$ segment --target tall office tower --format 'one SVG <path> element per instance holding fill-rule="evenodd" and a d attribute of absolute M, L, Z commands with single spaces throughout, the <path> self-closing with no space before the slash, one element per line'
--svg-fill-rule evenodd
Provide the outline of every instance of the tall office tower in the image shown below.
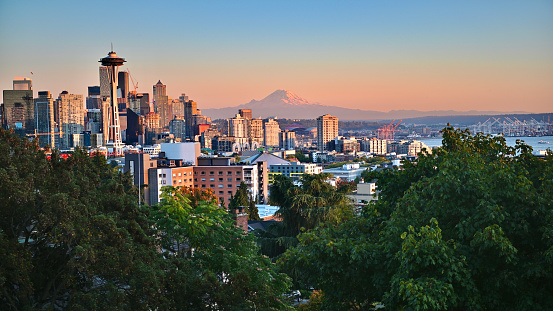
<path fill-rule="evenodd" d="M 36 133 L 40 135 L 38 138 L 41 146 L 49 145 L 53 150 L 55 147 L 55 137 L 54 130 L 55 126 L 54 117 L 54 101 L 52 96 L 49 91 L 38 91 L 38 98 L 34 98 L 35 106 L 35 114 Z"/>
<path fill-rule="evenodd" d="M 250 109 L 239 109 L 239 115 L 244 118 L 247 119 L 251 120 L 252 118 L 252 110 Z"/>
<path fill-rule="evenodd" d="M 338 118 L 334 116 L 328 114 L 323 115 L 317 118 L 317 140 L 318 144 L 317 147 L 319 151 L 329 150 L 328 143 L 332 141 L 338 134 Z"/>
<path fill-rule="evenodd" d="M 184 120 L 184 106 L 179 99 L 173 99 L 171 103 L 173 119 L 175 117 L 182 117 Z"/>
<path fill-rule="evenodd" d="M 61 133 L 62 138 L 60 144 L 60 149 L 65 149 L 73 147 L 73 134 L 81 134 L 84 129 L 84 115 L 83 96 L 81 95 L 70 94 L 66 91 L 62 91 L 58 97 L 57 101 L 58 115 L 59 121 L 58 125 Z"/>
<path fill-rule="evenodd" d="M 193 116 L 198 114 L 197 105 L 197 103 L 191 100 L 188 100 L 188 97 L 183 94 L 184 95 L 178 98 L 184 97 L 183 98 L 184 112 L 184 118 L 186 126 L 186 138 L 193 139 L 194 139 L 194 122 Z"/>
<path fill-rule="evenodd" d="M 254 139 L 259 139 L 263 140 L 264 136 L 263 125 L 263 120 L 259 118 L 255 118 L 257 119 L 252 119 L 250 120 L 249 133 L 249 138 Z"/>
<path fill-rule="evenodd" d="M 127 71 L 122 71 L 118 73 L 118 97 L 127 99 L 129 94 L 129 75 Z"/>
<path fill-rule="evenodd" d="M 100 88 L 100 95 L 104 97 L 110 97 L 110 75 L 109 68 L 105 66 L 100 66 L 99 68 Z"/>
<path fill-rule="evenodd" d="M 16 77 L 13 82 L 13 90 L 3 90 L 3 98 L 4 102 L 2 108 L 2 124 L 4 128 L 13 128 L 19 135 L 34 134 L 35 127 L 34 118 L 35 110 L 33 96 L 32 83 L 30 79 Z"/>
<path fill-rule="evenodd" d="M 175 138 L 179 138 L 181 141 L 185 141 L 186 138 L 185 133 L 185 122 L 183 118 L 184 117 L 175 117 L 174 119 L 169 122 L 169 132 L 174 135 Z"/>
<path fill-rule="evenodd" d="M 295 149 L 296 144 L 295 141 L 295 132 L 286 130 L 279 132 L 279 148 L 287 150 L 290 150 Z"/>
<path fill-rule="evenodd" d="M 143 135 L 143 120 L 142 116 L 135 113 L 132 109 L 128 109 L 126 113 L 127 117 L 126 141 L 127 144 L 134 144 L 136 143 L 141 144 L 141 138 Z"/>
<path fill-rule="evenodd" d="M 279 138 L 280 128 L 278 122 L 273 119 L 269 119 L 264 122 L 264 142 L 265 146 L 270 147 L 280 146 L 279 145 Z"/>
<path fill-rule="evenodd" d="M 159 114 L 152 112 L 145 116 L 145 126 L 149 129 L 153 129 L 160 128 L 159 121 Z"/>
<path fill-rule="evenodd" d="M 117 57 L 117 55 L 114 51 L 110 51 L 107 57 L 100 59 L 101 64 L 109 68 L 108 73 L 110 85 L 110 102 L 109 125 L 108 142 L 107 147 L 113 149 L 112 152 L 116 155 L 121 154 L 122 143 L 119 119 L 119 113 L 117 97 L 118 69 L 125 61 L 123 58 Z"/>
<path fill-rule="evenodd" d="M 136 95 L 136 99 L 140 102 L 139 103 L 140 114 L 144 116 L 148 115 L 151 111 L 150 110 L 150 106 L 149 93 L 137 93 Z"/>
<path fill-rule="evenodd" d="M 88 95 L 86 99 L 86 109 L 101 109 L 101 105 L 102 101 L 100 94 L 100 86 L 89 86 L 88 89 Z"/>
<path fill-rule="evenodd" d="M 212 149 L 212 140 L 217 137 L 222 135 L 221 134 L 218 130 L 217 131 L 216 125 L 210 125 L 212 126 L 201 133 L 200 141 L 202 149 L 203 148 L 207 148 Z"/>
<path fill-rule="evenodd" d="M 129 77 L 128 72 L 124 71 L 120 71 L 122 72 L 118 72 L 118 85 L 117 91 L 118 101 L 118 106 L 119 112 L 121 112 L 126 109 L 129 108 L 129 103 L 128 99 L 129 93 Z"/>
<path fill-rule="evenodd" d="M 16 77 L 13 81 L 13 90 L 32 90 L 32 80 L 25 77 Z"/>
<path fill-rule="evenodd" d="M 160 127 L 163 128 L 168 127 L 169 122 L 172 118 L 172 113 L 171 104 L 167 95 L 166 94 L 166 85 L 162 84 L 160 80 L 153 87 L 153 91 L 154 111 L 159 114 L 160 120 Z"/>
<path fill-rule="evenodd" d="M 244 118 L 239 114 L 237 114 L 234 118 L 228 119 L 227 118 L 228 126 L 228 135 L 232 137 L 243 138 L 248 137 L 248 120 Z"/>

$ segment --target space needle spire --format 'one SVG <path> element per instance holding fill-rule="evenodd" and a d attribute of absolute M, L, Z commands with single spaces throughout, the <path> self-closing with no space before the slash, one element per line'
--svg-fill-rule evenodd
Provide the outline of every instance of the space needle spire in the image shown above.
<path fill-rule="evenodd" d="M 113 43 L 112 48 L 107 57 L 100 59 L 101 65 L 108 67 L 108 75 L 110 82 L 110 111 L 108 115 L 109 133 L 104 133 L 107 137 L 107 146 L 108 150 L 113 148 L 113 152 L 116 156 L 122 154 L 122 143 L 119 119 L 117 96 L 118 72 L 119 66 L 122 66 L 125 60 L 117 55 L 113 50 Z"/>

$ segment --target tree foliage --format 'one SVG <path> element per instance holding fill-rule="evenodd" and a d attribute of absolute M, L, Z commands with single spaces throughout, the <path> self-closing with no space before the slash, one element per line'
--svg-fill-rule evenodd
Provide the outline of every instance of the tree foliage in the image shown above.
<path fill-rule="evenodd" d="M 55 151 L 49 160 L 35 142 L 23 140 L 4 130 L 0 130 L 0 252 L 1 272 L 0 285 L 2 292 L 0 302 L 5 310 L 57 308 L 79 310 L 112 309 L 149 309 L 156 305 L 163 305 L 162 298 L 149 288 L 158 281 L 158 276 L 149 267 L 157 265 L 155 242 L 149 235 L 149 221 L 137 208 L 137 194 L 130 177 L 111 168 L 102 157 L 90 157 L 83 151 L 77 150 L 66 160 L 59 157 Z"/>
<path fill-rule="evenodd" d="M 388 170 L 372 173 L 370 178 L 377 178 L 380 194 L 378 203 L 364 207 L 362 215 L 334 226 L 328 226 L 303 233 L 298 246 L 284 255 L 281 262 L 284 267 L 293 267 L 316 288 L 322 289 L 325 298 L 323 309 L 332 310 L 366 309 L 374 302 L 381 301 L 391 310 L 551 310 L 553 298 L 553 159 L 550 153 L 544 160 L 533 156 L 530 147 L 520 142 L 514 147 L 507 146 L 503 138 L 480 135 L 471 136 L 469 132 L 446 128 L 443 132 L 443 147 L 430 154 L 421 154 L 416 163 L 405 162 L 402 170 Z"/>
<path fill-rule="evenodd" d="M 238 209 L 243 209 L 248 215 L 248 220 L 258 220 L 260 219 L 257 208 L 251 196 L 248 192 L 248 186 L 243 182 L 241 182 L 235 194 L 232 196 L 228 206 L 229 210 Z"/>
<path fill-rule="evenodd" d="M 251 309 L 280 310 L 287 308 L 280 300 L 288 285 L 286 277 L 275 272 L 269 260 L 258 255 L 254 240 L 237 229 L 227 213 L 218 207 L 212 194 L 183 189 L 164 192 L 164 202 L 156 207 L 138 207 L 138 190 L 132 183 L 132 177 L 112 168 L 102 156 L 91 157 L 79 149 L 65 160 L 54 152 L 49 160 L 36 143 L 21 139 L 10 132 L 0 129 L 0 310 L 7 310 L 206 310 L 238 310 Z"/>
<path fill-rule="evenodd" d="M 194 208 L 189 204 L 190 200 L 177 189 L 164 186 L 161 203 L 151 209 L 151 217 L 159 231 L 159 237 L 165 258 L 173 264 L 169 274 L 175 284 L 170 286 L 170 291 L 167 296 L 175 298 L 175 305 L 182 304 L 193 310 L 282 310 L 287 308 L 281 297 L 288 288 L 288 279 L 286 275 L 277 272 L 275 266 L 269 259 L 258 254 L 258 250 L 252 236 L 244 233 L 241 229 L 236 227 L 232 218 L 225 210 L 217 206 L 215 201 L 201 201 Z M 190 283 L 189 278 L 195 281 Z"/>
<path fill-rule="evenodd" d="M 314 175 L 304 174 L 301 179 L 301 186 L 294 185 L 291 179 L 281 175 L 277 175 L 271 189 L 269 203 L 280 207 L 275 216 L 281 220 L 271 225 L 266 232 L 256 232 L 262 253 L 274 258 L 279 256 L 287 249 L 298 244 L 297 235 L 303 231 L 313 229 L 322 223 L 337 223 L 352 215 L 353 209 L 346 199 L 344 194 L 339 192 L 330 184 L 325 181 L 330 174 L 322 174 Z"/>

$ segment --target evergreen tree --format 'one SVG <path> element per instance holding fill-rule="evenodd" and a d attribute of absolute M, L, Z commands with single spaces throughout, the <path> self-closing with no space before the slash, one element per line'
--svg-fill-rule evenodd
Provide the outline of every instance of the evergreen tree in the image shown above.
<path fill-rule="evenodd" d="M 382 302 L 389 310 L 547 310 L 553 305 L 553 168 L 553 156 L 550 152 L 544 160 L 533 156 L 530 147 L 520 142 L 514 147 L 507 146 L 503 137 L 492 137 L 479 134 L 475 135 L 448 127 L 443 130 L 443 146 L 431 154 L 421 153 L 416 163 L 405 162 L 402 170 L 392 169 L 373 173 L 366 177 L 378 179 L 379 199 L 376 204 L 366 205 L 361 215 L 336 225 L 321 227 L 301 234 L 299 245 L 284 255 L 281 262 L 285 268 L 294 269 L 309 285 L 322 290 L 324 295 L 323 309 L 334 310 L 369 309 L 376 302 Z"/>
<path fill-rule="evenodd" d="M 261 220 L 260 215 L 259 217 L 259 212 L 254 200 L 250 198 L 249 206 L 248 211 L 248 220 Z"/>

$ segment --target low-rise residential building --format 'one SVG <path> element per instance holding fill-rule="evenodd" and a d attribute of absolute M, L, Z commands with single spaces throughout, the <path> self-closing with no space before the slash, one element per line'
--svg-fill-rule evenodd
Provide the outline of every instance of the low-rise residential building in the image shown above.
<path fill-rule="evenodd" d="M 242 181 L 248 186 L 248 191 L 252 198 L 258 198 L 258 202 L 266 202 L 268 193 L 267 172 L 267 167 L 266 162 L 258 162 L 252 165 L 235 165 L 234 158 L 226 157 L 208 158 L 200 157 L 198 160 L 198 165 L 193 167 L 194 181 L 194 187 L 202 189 L 211 188 L 216 196 L 228 207 L 231 198 L 234 194 Z"/>
<path fill-rule="evenodd" d="M 356 206 L 362 206 L 370 202 L 378 199 L 376 188 L 376 183 L 358 183 L 357 186 L 357 190 L 352 194 L 346 195 L 352 202 Z"/>
<path fill-rule="evenodd" d="M 340 168 L 323 169 L 323 173 L 328 173 L 333 174 L 334 178 L 339 178 L 348 181 L 352 181 L 359 177 L 363 171 L 367 169 L 366 167 L 360 167 L 360 165 L 356 163 L 348 163 L 350 164 L 345 164 Z"/>
<path fill-rule="evenodd" d="M 301 163 L 292 161 L 287 164 L 278 164 L 270 165 L 269 170 L 269 184 L 272 184 L 275 175 L 284 175 L 288 177 L 296 180 L 300 178 L 304 174 L 319 174 L 323 171 L 322 167 L 312 163 Z"/>
<path fill-rule="evenodd" d="M 180 167 L 176 166 L 172 167 L 170 165 L 166 166 L 161 166 L 158 160 L 158 167 L 149 169 L 148 173 L 149 183 L 149 204 L 152 205 L 160 202 L 162 190 L 162 187 L 166 186 L 181 187 L 193 187 L 193 166 L 187 166 Z"/>

